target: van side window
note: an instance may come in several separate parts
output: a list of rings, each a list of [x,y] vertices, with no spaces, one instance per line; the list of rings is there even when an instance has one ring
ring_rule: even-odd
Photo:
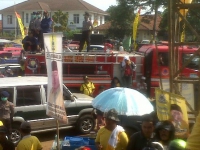
[[[71,95],[66,91],[64,87],[63,88],[63,99],[66,100],[71,100]],[[48,99],[47,93],[48,95],[47,91],[48,93],[47,89],[47,85],[44,85],[46,96]]]
[[[23,87],[17,87],[17,93],[16,106],[25,106],[36,105],[40,105],[41,103],[40,87],[41,86],[27,86]]]
[[[8,101],[12,102],[13,103],[14,89],[15,88],[2,88],[1,90],[0,88],[0,93],[3,91],[7,91],[8,92],[10,96],[9,95]]]

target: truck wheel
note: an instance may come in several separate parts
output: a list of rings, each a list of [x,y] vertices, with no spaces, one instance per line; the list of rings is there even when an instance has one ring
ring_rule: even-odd
[[[81,132],[83,134],[87,134],[91,132],[94,128],[94,122],[95,122],[93,117],[90,115],[84,115],[80,117],[78,121],[76,126],[79,132]]]
[[[16,123],[15,122],[12,126],[11,140],[14,144],[15,145],[17,145],[20,140],[21,140],[22,136],[19,129],[20,129],[20,124]]]

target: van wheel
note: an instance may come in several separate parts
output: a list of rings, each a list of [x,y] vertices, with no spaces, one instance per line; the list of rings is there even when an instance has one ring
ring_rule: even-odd
[[[13,124],[12,127],[11,140],[14,144],[15,145],[17,145],[21,139],[22,137],[22,136],[19,129],[20,129],[20,125],[18,124]]]
[[[94,128],[94,122],[95,122],[93,117],[90,115],[84,115],[80,117],[78,121],[76,126],[79,132],[81,132],[83,134],[87,134],[91,132]]]

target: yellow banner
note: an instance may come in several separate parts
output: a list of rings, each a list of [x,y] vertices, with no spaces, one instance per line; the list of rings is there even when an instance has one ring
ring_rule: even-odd
[[[140,10],[139,8],[138,12],[135,17],[133,24],[133,37],[134,45],[133,43],[134,47],[134,50],[136,50],[137,44],[136,45],[137,31],[139,20],[140,14]]]
[[[15,12],[18,22],[20,29],[22,37],[23,40],[25,37],[24,26],[21,19],[20,15],[16,12]]]
[[[187,138],[189,130],[188,123],[188,118],[187,109],[185,101],[185,99],[181,96],[164,91],[158,88],[157,88],[155,92],[156,92],[156,101],[157,113],[159,120],[169,120],[174,124],[176,131],[175,133],[176,137],[181,138]]]

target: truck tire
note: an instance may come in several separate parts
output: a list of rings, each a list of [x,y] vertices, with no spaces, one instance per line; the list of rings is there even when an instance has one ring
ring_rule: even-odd
[[[90,115],[86,114],[82,116],[78,119],[77,125],[76,123],[76,127],[80,133],[85,134],[87,134],[91,132],[94,128],[95,124],[94,122],[95,122],[93,117]]]
[[[22,136],[20,132],[20,123],[14,123],[12,126],[11,140],[14,144],[16,146],[19,142],[21,140]]]

